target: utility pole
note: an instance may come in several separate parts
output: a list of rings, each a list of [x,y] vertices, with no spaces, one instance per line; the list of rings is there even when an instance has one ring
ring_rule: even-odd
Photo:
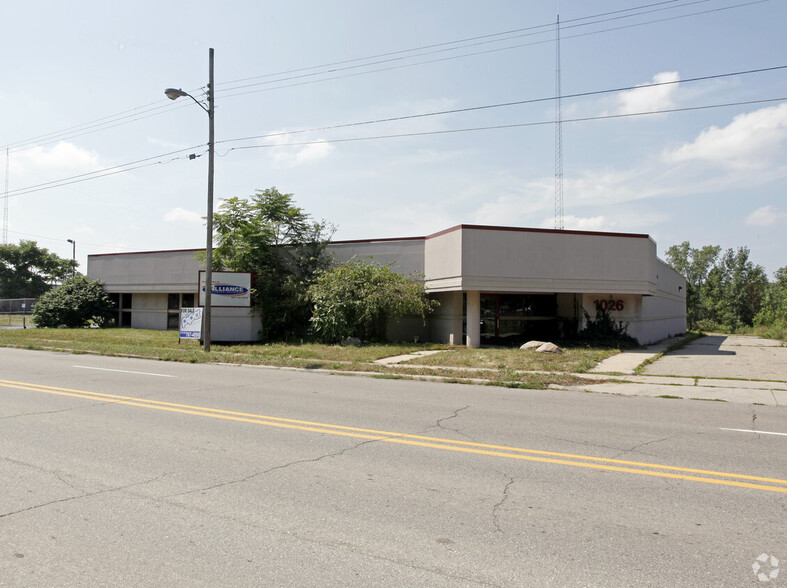
[[[211,346],[212,293],[213,228],[213,200],[214,178],[214,153],[215,149],[214,124],[214,48],[209,48],[209,78],[208,93],[209,139],[208,168],[207,222],[206,263],[206,290],[204,310],[204,351],[209,353]]]
[[[560,29],[559,16],[558,14],[556,25],[556,91],[555,114],[555,177],[554,228],[560,230],[564,230],[563,176],[562,131],[562,104],[560,38]]]
[[[3,220],[2,239],[4,244],[8,244],[8,218],[9,214],[8,209],[9,176],[10,164],[10,151],[7,146],[6,153],[5,187],[4,196],[4,207]]]

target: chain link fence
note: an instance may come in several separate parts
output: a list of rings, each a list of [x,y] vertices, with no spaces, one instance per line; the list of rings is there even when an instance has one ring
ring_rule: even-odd
[[[0,299],[0,328],[24,328],[35,325],[32,322],[31,317],[37,298],[20,298],[18,299]]]

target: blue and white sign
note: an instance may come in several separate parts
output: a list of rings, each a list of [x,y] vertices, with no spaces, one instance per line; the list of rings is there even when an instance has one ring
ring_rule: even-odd
[[[214,271],[212,275],[211,306],[222,307],[251,307],[251,273]],[[206,275],[205,271],[199,271],[199,305],[204,307],[204,296],[206,289]]]
[[[182,307],[180,314],[180,339],[192,339],[201,340],[203,308],[198,308]]]

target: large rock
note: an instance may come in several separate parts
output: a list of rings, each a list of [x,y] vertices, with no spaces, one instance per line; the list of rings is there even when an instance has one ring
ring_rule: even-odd
[[[541,353],[557,353],[555,354],[563,353],[562,349],[556,345],[550,342],[546,342],[548,343],[544,343],[536,349],[536,352]]]
[[[361,346],[362,343],[360,339],[355,337],[350,337],[341,342],[341,346]]]
[[[520,349],[526,350],[524,349],[530,349],[537,348],[545,344],[544,342],[540,341],[533,340],[521,345]]]

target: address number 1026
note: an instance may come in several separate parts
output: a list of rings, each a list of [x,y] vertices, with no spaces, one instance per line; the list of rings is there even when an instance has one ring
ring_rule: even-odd
[[[593,301],[595,305],[596,310],[607,311],[624,311],[624,301],[619,299],[615,300],[597,299]]]

